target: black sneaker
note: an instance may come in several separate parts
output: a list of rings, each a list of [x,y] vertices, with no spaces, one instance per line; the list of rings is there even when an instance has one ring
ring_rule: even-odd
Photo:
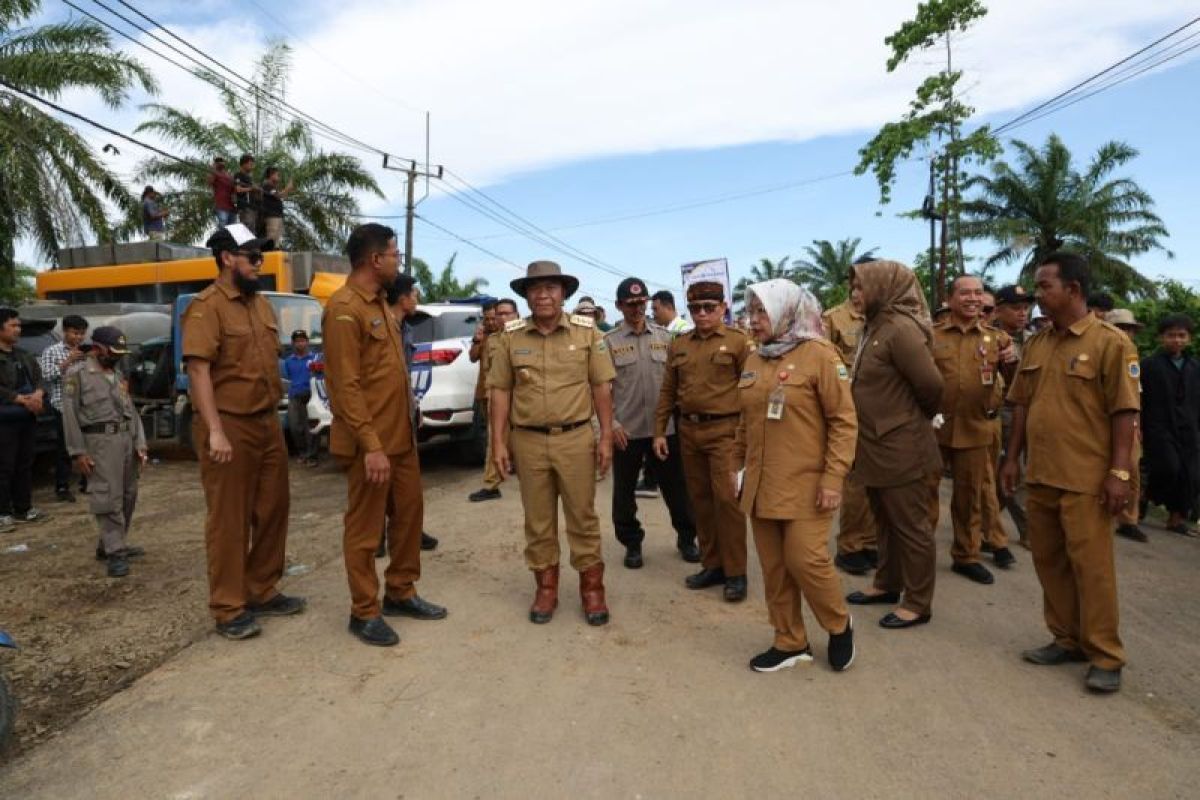
[[[1131,524],[1122,524],[1116,530],[1117,534],[1125,538],[1143,543],[1148,541],[1148,536],[1139,526]]]
[[[655,498],[659,496],[659,491],[657,487],[647,485],[644,480],[639,482],[635,488],[635,496],[642,498]]]
[[[430,551],[435,550],[438,546],[439,540],[423,531],[421,535],[421,540],[420,549],[424,551]]]
[[[993,553],[993,559],[994,563],[997,567],[1006,569],[1012,567],[1016,562],[1015,556],[1008,547],[995,549]]]
[[[225,638],[233,640],[240,640],[258,636],[261,632],[261,628],[253,615],[245,611],[234,619],[226,623],[217,623],[216,628],[217,633]]]
[[[351,616],[349,621],[348,628],[351,633],[366,644],[383,647],[394,646],[400,642],[400,638],[381,616],[377,616],[370,619],[364,620]]]
[[[726,581],[726,577],[722,568],[704,568],[699,573],[685,577],[685,586],[689,589],[698,590],[718,585],[723,585]]]
[[[980,584],[987,585],[994,583],[994,577],[990,571],[980,563],[971,563],[967,564],[959,563],[955,563],[951,567],[952,571]]]
[[[496,488],[492,489],[484,488],[472,493],[468,496],[469,501],[474,502],[481,502],[489,500],[498,499],[502,496],[500,489]]]
[[[800,663],[807,663],[813,660],[811,648],[807,647],[800,651],[785,651],[779,650],[772,646],[767,651],[756,656],[749,662],[750,668],[757,672],[773,672],[792,667]]]
[[[423,620],[437,620],[444,619],[448,614],[448,609],[425,600],[418,595],[404,600],[397,601],[385,596],[382,605],[382,614],[388,616],[403,616]]]
[[[627,569],[639,569],[643,567],[644,562],[640,546],[631,546],[626,549],[626,553],[624,557],[623,564]]]
[[[129,565],[127,560],[123,554],[117,553],[107,559],[107,577],[120,578],[126,577],[129,573]]]
[[[745,600],[747,595],[747,577],[743,575],[728,577],[724,585],[723,596],[725,601],[732,603],[741,602]]]
[[[859,551],[843,554],[840,553],[835,556],[834,562],[836,566],[849,574],[856,575],[861,575],[869,572],[872,568],[871,561],[864,551]]]
[[[855,650],[853,639],[852,617],[849,617],[844,631],[838,634],[830,634],[828,643],[827,654],[830,665],[834,671],[843,671],[850,667],[854,660]]]
[[[302,613],[306,608],[306,599],[301,597],[288,596],[278,592],[274,597],[262,604],[252,604],[247,606],[247,610],[255,616],[287,616]]]
[[[76,498],[69,488],[63,488],[56,489],[55,496],[58,502],[72,503],[76,502]]]
[[[694,541],[681,541],[677,543],[677,549],[682,559],[688,563],[700,563],[701,556],[698,547]]]

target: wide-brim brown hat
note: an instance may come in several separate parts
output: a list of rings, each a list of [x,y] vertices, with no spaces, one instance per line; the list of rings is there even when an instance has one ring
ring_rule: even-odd
[[[1121,308],[1108,312],[1105,316],[1107,322],[1118,327],[1123,327],[1131,328],[1135,330],[1140,330],[1145,326],[1137,321],[1132,311],[1124,308]]]
[[[510,282],[510,286],[515,293],[525,298],[527,285],[540,280],[557,280],[564,286],[564,299],[569,298],[578,290],[580,282],[576,277],[563,273],[561,268],[557,263],[550,261],[535,261],[528,265],[525,277],[516,279]]]

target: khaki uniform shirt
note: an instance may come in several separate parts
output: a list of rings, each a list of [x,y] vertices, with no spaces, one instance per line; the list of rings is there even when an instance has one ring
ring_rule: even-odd
[[[708,337],[702,337],[697,329],[675,337],[670,346],[667,366],[655,414],[655,436],[665,436],[672,416],[677,409],[684,414],[698,414],[731,415],[739,412],[737,385],[746,359],[755,346],[742,331],[720,324]]]
[[[615,420],[631,439],[649,438],[654,435],[655,409],[659,398],[672,335],[667,329],[647,320],[645,329],[639,334],[623,322],[604,336],[616,370],[613,389]],[[673,425],[668,425],[668,434],[673,433]]]
[[[390,456],[403,455],[415,447],[409,378],[400,331],[382,293],[371,295],[348,283],[336,291],[328,301],[322,323],[326,383],[333,419],[330,434],[330,452],[340,457],[381,451]]]
[[[268,300],[260,295],[246,297],[237,290],[214,283],[200,292],[187,308],[182,321],[183,359],[195,358],[209,362],[215,403],[219,412],[238,415],[258,414],[276,409],[284,393],[279,368],[280,347],[278,325],[273,309]]]
[[[487,376],[492,355],[491,350],[493,344],[498,338],[498,334],[486,334],[480,342],[471,344],[470,355],[478,358],[479,370],[476,385],[474,399],[478,401],[485,401],[487,397]]]
[[[591,318],[563,313],[551,334],[540,333],[531,317],[508,322],[493,351],[487,382],[489,389],[511,390],[510,423],[516,426],[552,427],[588,420],[594,413],[591,388],[613,380],[616,374],[603,337]]]
[[[1073,492],[1097,496],[1111,466],[1111,417],[1120,412],[1140,411],[1138,354],[1132,342],[1118,328],[1089,314],[1061,334],[1051,326],[1027,339],[1022,360],[1008,398],[1013,404],[1026,406],[1027,483],[1046,485]]]
[[[822,313],[822,321],[827,337],[837,349],[844,363],[848,367],[853,364],[865,325],[865,316],[855,310],[848,300]]]
[[[994,439],[997,416],[1003,401],[1004,383],[1000,373],[999,351],[1012,341],[1008,334],[975,321],[963,329],[949,319],[933,325],[933,354],[944,384],[939,412],[943,415],[944,423],[936,432],[939,446],[961,449],[989,446]]]
[[[89,454],[82,428],[102,423],[125,424],[132,435],[136,451],[146,449],[146,440],[142,423],[130,395],[126,381],[117,371],[105,371],[93,357],[89,357],[69,371],[64,379],[63,396],[63,428],[67,451],[72,457]]]
[[[840,491],[854,461],[858,429],[848,370],[834,344],[816,338],[802,343],[779,359],[766,359],[756,352],[748,356],[738,385],[741,414],[734,449],[734,465],[745,466],[741,504],[742,511],[757,518],[780,519],[815,518],[829,515],[815,506],[818,487]],[[785,403],[781,420],[767,418],[771,394],[779,386],[784,387]]]

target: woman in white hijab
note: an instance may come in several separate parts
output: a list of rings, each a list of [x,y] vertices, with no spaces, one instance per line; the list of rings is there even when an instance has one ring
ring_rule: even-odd
[[[857,424],[847,371],[835,347],[823,338],[820,304],[810,292],[783,278],[750,285],[746,296],[752,334],[759,344],[747,360],[739,384],[740,419],[734,454],[736,466],[745,466],[739,475],[741,508],[750,518],[763,574],[770,621],[776,631],[772,647],[750,660],[751,669],[769,673],[813,659],[802,617],[801,598],[805,597],[820,626],[829,633],[827,658],[835,672],[848,668],[854,659],[852,624],[828,547],[833,515],[840,505],[843,482],[852,465],[857,436]]]

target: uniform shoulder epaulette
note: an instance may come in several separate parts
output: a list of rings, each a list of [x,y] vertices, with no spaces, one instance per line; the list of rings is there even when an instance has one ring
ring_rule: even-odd
[[[588,317],[581,315],[570,315],[570,322],[581,327],[594,328],[595,324],[594,320]]]
[[[197,294],[194,300],[206,300],[214,294],[217,290],[215,283],[211,283]]]
[[[519,319],[512,320],[506,323],[504,328],[505,332],[512,332],[523,329],[527,325],[527,321],[522,318],[517,318]]]
[[[1102,327],[1107,329],[1123,338],[1126,338],[1126,334],[1122,330],[1106,320],[1099,320]]]

